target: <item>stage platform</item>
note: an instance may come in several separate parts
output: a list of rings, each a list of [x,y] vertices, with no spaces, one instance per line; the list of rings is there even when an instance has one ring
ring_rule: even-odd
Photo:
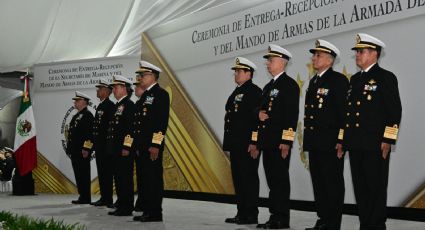
[[[256,229],[254,225],[237,225],[224,223],[224,218],[234,216],[236,211],[235,205],[211,202],[173,199],[164,199],[163,206],[164,223],[144,223],[132,221],[132,217],[118,217],[106,215],[110,209],[101,207],[96,207],[89,205],[73,205],[69,202],[77,197],[74,195],[41,194],[33,196],[12,196],[8,194],[0,193],[0,210],[6,210],[18,214],[24,214],[36,218],[48,219],[52,218],[63,221],[70,224],[79,223],[85,225],[89,230],[96,229],[130,229],[171,230],[235,230]],[[303,230],[307,227],[310,227],[315,224],[316,216],[314,212],[307,212],[291,210],[291,229],[298,230]],[[425,230],[425,223],[421,222],[408,221],[389,219],[387,225],[387,230]],[[359,229],[358,216],[343,215],[342,230],[355,230]],[[268,210],[265,208],[260,208],[259,222],[265,222],[268,218]],[[99,196],[94,196],[92,200],[97,200]],[[135,211],[132,215],[139,215]]]

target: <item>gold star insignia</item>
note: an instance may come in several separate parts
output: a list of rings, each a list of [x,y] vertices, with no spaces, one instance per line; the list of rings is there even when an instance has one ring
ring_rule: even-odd
[[[300,89],[300,98],[302,95],[302,89],[305,81],[301,80],[300,74],[298,72],[297,76],[297,80],[296,80],[298,85]]]

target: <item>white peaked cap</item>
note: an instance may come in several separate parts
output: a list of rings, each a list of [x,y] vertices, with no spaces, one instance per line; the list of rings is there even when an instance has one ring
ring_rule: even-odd
[[[267,54],[263,56],[263,58],[276,57],[280,57],[288,60],[292,58],[292,54],[287,50],[280,46],[273,44],[269,44],[268,54],[267,52]]]

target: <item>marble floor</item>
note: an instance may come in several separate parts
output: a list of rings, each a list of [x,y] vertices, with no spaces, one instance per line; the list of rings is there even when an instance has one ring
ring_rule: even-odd
[[[36,218],[48,219],[52,218],[63,221],[70,224],[79,223],[86,226],[88,230],[95,229],[130,229],[171,230],[243,230],[256,229],[254,225],[237,225],[224,223],[224,218],[234,216],[235,212],[235,205],[211,202],[171,199],[164,199],[163,207],[164,222],[160,223],[144,223],[132,221],[132,217],[117,217],[107,215],[109,208],[101,208],[88,205],[73,205],[69,202],[76,197],[73,195],[64,195],[42,194],[34,196],[13,196],[2,193],[0,195],[0,210],[6,210],[14,213],[27,215]],[[311,227],[315,223],[316,213],[291,210],[291,229],[301,230],[307,227]],[[390,219],[387,222],[387,229],[392,230],[425,230],[425,223]],[[342,230],[358,230],[358,220],[356,216],[343,215]],[[260,208],[259,221],[264,223],[268,218],[268,210],[265,208]],[[99,197],[93,197],[96,201]]]

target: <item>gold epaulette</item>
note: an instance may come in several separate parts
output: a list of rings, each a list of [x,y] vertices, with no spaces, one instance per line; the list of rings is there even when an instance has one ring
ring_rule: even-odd
[[[90,140],[86,140],[83,145],[83,148],[90,149],[92,149],[93,145],[93,144]]]
[[[344,134],[344,129],[339,129],[338,140],[343,140]]]
[[[283,130],[282,135],[282,140],[293,141],[295,140],[295,133],[292,128],[287,129],[289,130]]]
[[[162,132],[156,132],[158,133],[154,133],[152,139],[152,143],[155,144],[161,145],[163,140],[164,140],[164,134],[163,136]]]
[[[398,130],[398,125],[395,124],[393,127],[387,126],[385,128],[384,134],[384,138],[392,139],[393,140],[397,140],[398,133],[399,129]]]
[[[123,145],[127,147],[131,147],[133,142],[133,138],[129,135],[126,135],[124,139],[124,141]]]
[[[251,141],[257,141],[258,137],[258,132],[257,131],[253,131],[251,137]]]

